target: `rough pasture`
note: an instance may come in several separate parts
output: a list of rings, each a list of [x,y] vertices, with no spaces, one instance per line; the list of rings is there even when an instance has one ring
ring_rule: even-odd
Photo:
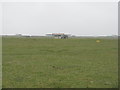
[[[3,44],[2,42],[3,48],[2,54],[3,56],[3,88],[114,88],[118,87],[118,54],[117,39],[109,39],[105,38],[103,39],[99,39],[101,43],[96,43],[97,38],[86,38],[64,39],[60,39],[38,38],[23,38],[3,37]]]

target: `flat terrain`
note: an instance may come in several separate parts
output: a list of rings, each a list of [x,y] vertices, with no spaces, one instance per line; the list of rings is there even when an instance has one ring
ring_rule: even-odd
[[[108,39],[106,38],[102,39],[98,39],[102,42],[97,43],[98,38],[82,38],[64,39],[60,39],[38,38],[23,38],[3,37],[3,52],[3,84],[3,88],[114,88],[118,87],[118,54],[117,39]]]

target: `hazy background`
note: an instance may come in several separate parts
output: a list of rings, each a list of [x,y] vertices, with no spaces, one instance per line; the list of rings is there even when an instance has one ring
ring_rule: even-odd
[[[19,34],[34,35],[44,35],[48,33],[65,33],[75,35],[96,35],[94,36],[101,35],[117,35],[118,33],[118,6],[117,2],[77,2],[73,1],[59,2],[54,2],[56,1],[50,2],[47,1],[43,2],[8,2],[7,1],[5,2],[3,2],[0,9],[1,9],[2,14],[0,14],[2,18],[1,17],[2,21],[0,24],[2,23],[2,25],[1,29],[3,29],[2,34],[16,34],[21,33]]]

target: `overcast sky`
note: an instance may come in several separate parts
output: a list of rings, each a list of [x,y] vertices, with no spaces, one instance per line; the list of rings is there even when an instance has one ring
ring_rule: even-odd
[[[118,7],[116,2],[92,2],[94,1],[88,2],[77,2],[73,0],[67,1],[69,0],[67,0],[64,2],[57,2],[50,0],[53,2],[48,2],[47,0],[43,2],[30,2],[32,1],[24,2],[9,2],[6,0],[6,2],[2,3],[2,8],[0,8],[0,9],[2,13],[0,15],[2,19],[2,23],[1,21],[0,24],[2,24],[3,31],[1,32],[4,34],[18,34],[18,33],[30,35],[44,35],[48,33],[65,33],[75,35],[117,35],[118,33]],[[114,1],[116,0],[112,0]]]

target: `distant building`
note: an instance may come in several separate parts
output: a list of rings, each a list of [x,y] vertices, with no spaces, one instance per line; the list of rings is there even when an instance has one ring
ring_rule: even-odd
[[[22,36],[22,34],[16,34],[16,36]]]
[[[54,33],[50,34],[46,34],[47,37],[52,37],[60,39],[64,39],[68,38],[68,35],[67,35],[63,33]]]

